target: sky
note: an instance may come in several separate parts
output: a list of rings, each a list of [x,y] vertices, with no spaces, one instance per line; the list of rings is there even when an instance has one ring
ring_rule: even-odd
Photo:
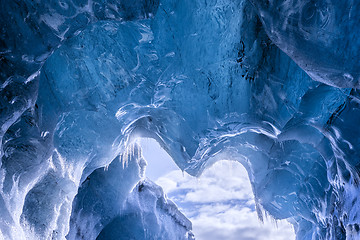
[[[220,239],[233,240],[290,240],[295,239],[295,235],[292,226],[284,220],[276,222],[270,218],[266,219],[261,223],[255,210],[255,202],[250,183],[245,169],[240,163],[232,161],[220,161],[215,164],[204,172],[200,178],[195,178],[179,170],[168,154],[163,150],[155,140],[149,139],[142,139],[141,142],[144,157],[148,163],[146,173],[147,177],[154,181],[163,188],[166,194],[193,223],[193,232],[197,240],[216,240]]]

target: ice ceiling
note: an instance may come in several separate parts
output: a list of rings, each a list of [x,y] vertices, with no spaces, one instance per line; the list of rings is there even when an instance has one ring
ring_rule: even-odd
[[[146,163],[133,139],[142,136],[156,139],[180,168],[195,176],[200,175],[204,169],[226,156],[243,164],[247,170],[253,188],[259,217],[266,213],[277,219],[286,219],[293,223],[298,240],[317,239],[356,239],[360,238],[359,189],[360,112],[359,108],[360,2],[349,0],[131,0],[22,0],[0,1],[1,50],[0,127],[1,146],[0,197],[0,239],[193,239],[191,223],[163,193],[160,187],[143,178]]]

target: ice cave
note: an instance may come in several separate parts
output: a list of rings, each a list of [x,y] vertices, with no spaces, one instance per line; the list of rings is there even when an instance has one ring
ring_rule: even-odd
[[[78,240],[196,240],[190,220],[154,181],[146,177],[147,161],[138,142],[140,138],[153,138],[169,155],[177,168],[194,177],[199,177],[209,169],[227,170],[218,166],[219,161],[226,159],[242,164],[249,179],[259,222],[266,217],[291,223],[297,240],[360,240],[360,92],[360,22],[360,1],[353,0],[23,0],[0,0],[0,125],[0,240]]]

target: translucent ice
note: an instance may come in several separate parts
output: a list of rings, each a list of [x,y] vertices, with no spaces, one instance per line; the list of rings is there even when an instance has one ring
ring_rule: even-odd
[[[195,176],[218,160],[229,159],[239,161],[247,169],[256,200],[259,219],[265,213],[277,219],[287,219],[294,225],[298,239],[355,239],[359,237],[359,141],[358,44],[359,35],[356,25],[360,17],[359,4],[352,1],[301,1],[191,0],[96,1],[1,1],[1,107],[0,236],[5,239],[101,239],[133,237],[139,239],[192,239],[191,225],[172,203],[166,200],[161,190],[151,182],[142,180],[144,162],[134,141],[138,136],[155,138],[180,168]],[[145,230],[139,235],[131,235],[139,229]]]
[[[321,0],[319,1],[305,0],[301,1],[293,0],[250,0],[256,7],[260,18],[271,40],[286,53],[315,80],[334,86],[343,87],[359,88],[359,63],[355,59],[360,58],[358,50],[360,42],[358,37],[360,33],[357,27],[360,17],[358,13],[360,8],[360,3],[352,1]]]

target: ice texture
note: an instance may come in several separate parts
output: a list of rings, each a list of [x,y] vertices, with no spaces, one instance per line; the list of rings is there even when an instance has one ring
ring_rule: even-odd
[[[178,210],[176,205],[170,200],[166,198],[161,188],[149,180],[140,181],[128,198],[124,206],[124,210],[120,215],[116,217],[102,230],[97,239],[102,240],[113,240],[122,239],[126,240],[135,239],[171,239],[178,240],[182,239],[191,240],[195,240],[194,236],[190,230],[192,226],[191,222]]]
[[[1,157],[0,184],[0,239],[193,239],[191,224],[164,195],[160,188],[144,178],[145,160],[135,142],[138,137],[155,138],[182,170],[196,177],[218,160],[229,159],[241,162],[247,170],[252,185],[260,220],[265,214],[277,219],[286,219],[293,224],[298,240],[317,239],[356,239],[360,237],[359,188],[360,113],[359,108],[359,37],[357,25],[360,17],[359,5],[356,1],[268,0],[163,0],[109,1],[91,0],[1,1],[0,88]]]
[[[354,1],[318,0],[320,1],[305,0],[301,1],[293,0],[251,0],[258,12],[258,14],[268,35],[275,44],[288,55],[305,71],[315,80],[330,85],[345,88],[360,88],[359,75],[359,64],[357,60],[360,56],[358,49],[360,42],[359,38],[360,30],[356,27],[360,21],[360,17],[358,13],[360,9],[360,2]]]

